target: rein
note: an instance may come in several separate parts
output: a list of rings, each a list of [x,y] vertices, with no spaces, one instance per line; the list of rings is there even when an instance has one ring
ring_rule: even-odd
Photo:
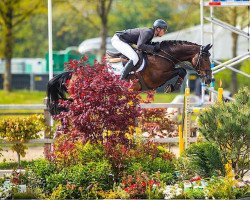
[[[202,75],[201,72],[201,71],[205,71],[207,72],[212,70],[210,69],[201,69],[200,63],[201,57],[202,59],[202,54],[206,54],[209,55],[209,53],[205,52],[202,50],[202,46],[200,46],[200,49],[198,59],[195,66],[191,68],[193,69],[197,72],[198,76],[202,78],[205,77],[206,77],[206,75]],[[171,59],[167,57],[160,54],[153,54],[153,55],[164,58],[165,59],[170,61],[175,65],[176,63],[172,60],[173,59],[177,61],[179,62],[183,62],[182,61],[176,58],[170,54],[165,51],[161,49],[159,50],[165,54],[165,55],[170,56],[172,59]],[[190,66],[184,63],[185,66],[189,68],[190,68]]]

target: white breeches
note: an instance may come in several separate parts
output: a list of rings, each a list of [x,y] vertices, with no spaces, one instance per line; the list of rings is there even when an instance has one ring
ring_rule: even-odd
[[[116,35],[114,35],[111,40],[111,42],[114,48],[115,48],[121,53],[131,60],[133,61],[134,66],[136,65],[139,60],[139,58],[137,54],[130,45],[120,40],[118,36]]]

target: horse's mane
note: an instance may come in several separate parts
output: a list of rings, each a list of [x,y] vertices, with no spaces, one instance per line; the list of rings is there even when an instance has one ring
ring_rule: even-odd
[[[172,45],[170,46],[175,45],[190,45],[201,46],[198,44],[187,41],[177,40],[165,40],[161,42],[161,45],[165,46]]]

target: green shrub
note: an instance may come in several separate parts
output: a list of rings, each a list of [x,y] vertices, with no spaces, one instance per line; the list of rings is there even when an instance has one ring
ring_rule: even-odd
[[[71,166],[63,169],[62,170],[61,172],[52,174],[46,178],[47,185],[46,186],[46,190],[51,192],[55,189],[62,185],[62,188],[64,188],[70,184],[72,186],[71,189],[71,194],[67,193],[67,198],[80,198],[81,194],[79,188],[83,188],[85,190],[89,187],[91,187],[96,184],[97,184],[100,189],[111,189],[113,185],[113,183],[110,184],[109,175],[111,171],[111,167],[108,161],[104,161],[98,162],[91,162],[87,163],[84,165],[80,164],[75,166]]]
[[[46,180],[48,179],[46,178],[52,174],[56,173],[56,168],[54,164],[45,159],[37,159],[39,160],[35,160],[34,163],[31,164],[27,166],[26,173],[27,178],[29,187],[34,188],[38,187],[45,188],[47,184]]]
[[[241,177],[249,170],[250,164],[249,155],[250,145],[250,91],[248,87],[243,87],[235,96],[235,100],[227,103],[218,103],[212,106],[208,109],[203,112],[199,117],[199,130],[206,139],[214,143],[219,147],[220,151],[225,163],[231,163],[235,173]]]
[[[1,139],[3,139],[9,142],[17,142],[11,146],[11,149],[16,152],[17,152],[18,156],[18,161],[20,165],[20,158],[21,156],[25,156],[27,147],[24,143],[27,142],[32,139],[36,139],[41,137],[42,136],[38,133],[45,128],[44,117],[41,115],[31,115],[33,116],[29,116],[14,118],[9,117],[5,118],[0,118],[0,135]]]
[[[223,174],[225,173],[224,168],[224,167],[219,149],[214,145],[212,143],[207,142],[205,143],[192,144],[186,149],[184,157],[185,156],[189,157],[190,166],[191,170],[192,170],[196,173],[204,177],[210,177],[214,175]]]
[[[20,193],[14,193],[12,197],[14,198],[12,199],[36,199],[36,194],[32,193],[34,192],[29,191],[28,192]]]
[[[184,194],[185,197],[189,199],[205,199],[205,196],[203,190],[199,189],[189,189],[191,190],[187,190]]]
[[[0,169],[17,169],[19,164],[18,162],[12,162],[2,161],[4,162],[0,162]],[[26,166],[31,165],[35,162],[34,160],[30,161],[24,161],[26,160],[20,162],[20,167],[23,168],[28,167]]]
[[[164,182],[168,184],[169,184],[174,181],[174,174],[175,168],[173,158],[171,153],[163,147],[155,144],[153,143],[151,147],[149,144],[145,144],[141,146],[136,147],[135,149],[138,148],[133,154],[135,156],[131,156],[126,165],[125,171],[129,174],[132,174],[138,171],[142,171],[147,173],[149,174],[153,174],[160,171],[160,175],[159,179]]]
[[[250,188],[249,185],[245,184],[245,185],[241,187],[237,186],[237,181],[230,178],[224,177],[212,177],[209,181],[207,187],[205,188],[206,192],[206,196],[210,199],[210,198],[217,199],[234,199],[238,198],[249,197],[249,192]]]
[[[78,152],[79,162],[83,164],[90,162],[96,161],[97,162],[103,160],[101,159],[105,159],[105,155],[104,150],[102,145],[98,144],[94,144],[94,145],[89,142],[85,143],[87,144],[78,143],[76,147]]]

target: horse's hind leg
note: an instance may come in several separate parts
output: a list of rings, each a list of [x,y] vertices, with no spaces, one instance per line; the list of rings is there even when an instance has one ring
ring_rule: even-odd
[[[175,91],[180,89],[180,88],[187,73],[185,69],[181,68],[177,68],[174,70],[174,74],[173,77],[178,76],[178,78],[174,85],[170,84],[166,86],[165,91],[167,93]]]

